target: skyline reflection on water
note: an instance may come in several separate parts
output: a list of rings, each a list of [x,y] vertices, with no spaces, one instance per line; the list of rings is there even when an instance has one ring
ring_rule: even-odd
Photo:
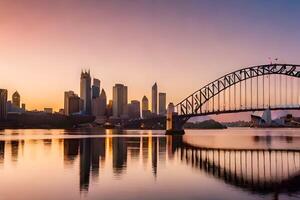
[[[229,129],[227,130],[205,130],[189,131],[182,137],[165,136],[163,131],[126,131],[122,132],[109,130],[104,131],[90,130],[8,130],[0,132],[0,199],[143,199],[256,199],[260,198],[275,199],[298,199],[300,187],[300,136],[296,129],[272,129],[268,130],[242,129]]]

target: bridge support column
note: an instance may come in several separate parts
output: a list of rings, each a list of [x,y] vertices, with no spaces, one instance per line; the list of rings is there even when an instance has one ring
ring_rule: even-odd
[[[183,127],[183,125],[177,114],[178,113],[173,112],[173,111],[168,109],[167,113],[166,122],[166,135],[184,135],[185,133]]]

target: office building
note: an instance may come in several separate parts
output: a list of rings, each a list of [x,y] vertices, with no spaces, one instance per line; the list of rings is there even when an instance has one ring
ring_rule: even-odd
[[[140,118],[140,102],[136,100],[132,100],[130,104],[128,106],[128,114],[129,118],[133,119],[137,119]]]
[[[64,113],[65,115],[69,115],[70,114],[69,109],[69,99],[70,97],[75,95],[76,94],[72,91],[68,91],[64,92]]]
[[[100,96],[92,99],[92,112],[93,116],[100,117],[104,117],[106,114],[106,110],[107,100],[106,93],[104,89],[102,89]]]
[[[151,101],[152,105],[151,104],[152,108],[152,110],[151,108],[152,113],[157,114],[157,94],[158,90],[157,87],[157,83],[155,83],[152,87],[152,103]]]
[[[122,84],[115,84],[115,86],[113,88],[113,117],[119,118],[122,117],[127,117],[128,113],[127,112],[128,96],[127,95],[128,91],[127,86],[125,86]]]
[[[12,98],[12,105],[16,108],[20,108],[20,95],[17,91],[13,93]]]
[[[166,113],[166,93],[159,93],[159,114],[161,115],[165,115]]]
[[[9,99],[6,104],[7,106],[6,105],[7,113],[9,113],[16,111],[15,110],[13,106],[11,101]]]
[[[147,97],[145,96],[143,96],[142,101],[142,111],[145,110],[149,110],[149,102]]]
[[[72,91],[66,91],[64,97],[64,111],[65,115],[69,115],[68,116],[75,113],[79,113],[82,109],[83,105],[82,106],[83,102],[79,97],[79,96]]]
[[[144,119],[150,116],[151,113],[149,109],[149,102],[147,97],[145,96],[143,96],[142,101],[142,118],[144,118]]]
[[[3,121],[7,119],[7,90],[5,89],[0,89],[0,121]]]
[[[100,96],[100,81],[99,79],[95,79],[94,77],[93,81],[92,92],[92,99],[96,98]]]
[[[83,101],[83,106],[82,110],[84,114],[91,114],[92,101],[91,98],[91,80],[90,71],[86,72],[87,71],[83,72],[83,70],[81,74],[80,89],[80,97]]]

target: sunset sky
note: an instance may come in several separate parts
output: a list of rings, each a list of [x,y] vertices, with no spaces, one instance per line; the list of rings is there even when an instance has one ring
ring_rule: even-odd
[[[280,63],[300,63],[300,1],[296,0],[253,0],[249,1],[199,0],[109,0],[105,1],[95,0],[0,0],[0,88],[5,88],[9,90],[9,100],[16,89],[21,95],[21,101],[26,103],[28,109],[42,109],[46,107],[52,107],[56,110],[63,107],[63,91],[72,90],[79,94],[79,81],[81,69],[90,69],[93,77],[99,78],[110,100],[112,93],[112,86],[116,83],[126,84],[129,88],[129,100],[134,99],[141,100],[144,94],[150,98],[152,84],[157,81],[159,90],[167,93],[167,101],[178,102],[207,83],[226,73],[246,66],[270,63],[268,57],[279,58]]]

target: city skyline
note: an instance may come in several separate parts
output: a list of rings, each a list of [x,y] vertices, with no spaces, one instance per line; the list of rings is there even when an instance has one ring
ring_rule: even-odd
[[[95,200],[99,199],[122,200],[171,200],[175,199],[192,200],[272,199],[291,200],[300,198],[300,20],[300,0],[90,0],[0,0],[0,178],[1,199],[46,199]]]
[[[93,78],[93,85],[90,70],[82,70],[80,78],[80,96],[71,89],[64,92],[64,97],[63,104],[65,105],[56,112],[52,107],[46,107],[41,110],[33,109],[35,110],[30,110],[26,109],[26,106],[23,102],[21,106],[21,96],[16,90],[13,94],[10,101],[7,97],[1,99],[0,103],[6,104],[7,111],[3,110],[4,115],[1,118],[5,119],[9,113],[10,115],[14,114],[35,113],[58,114],[68,116],[92,116],[96,118],[97,123],[103,123],[108,120],[129,119],[136,119],[153,117],[158,115],[165,116],[166,104],[166,93],[159,93],[159,99],[157,95],[157,83],[154,84],[156,88],[155,100],[156,110],[152,113],[148,108],[145,110],[144,102],[145,96],[142,99],[142,105],[140,100],[128,99],[128,86],[118,83],[113,86],[113,98],[107,105],[107,98],[105,89],[100,87],[101,83],[101,80],[97,78]],[[6,96],[8,91],[4,88],[5,94]],[[157,113],[157,108],[159,108],[159,113]],[[146,111],[146,115],[144,111]]]
[[[274,59],[278,57],[280,62],[289,63],[297,63],[298,58],[297,54],[300,50],[298,37],[300,31],[297,25],[299,14],[296,9],[299,3],[295,1],[284,2],[278,1],[266,2],[254,1],[243,3],[232,1],[184,1],[173,1],[155,2],[143,1],[122,3],[122,1],[115,3],[91,1],[87,2],[77,1],[51,1],[51,5],[44,1],[36,1],[31,0],[15,4],[11,1],[1,2],[0,11],[1,20],[6,23],[0,24],[1,58],[0,67],[5,73],[0,73],[1,88],[7,88],[9,98],[16,89],[21,93],[28,110],[38,109],[42,110],[47,107],[53,107],[55,111],[63,107],[63,92],[72,88],[78,95],[80,90],[78,80],[80,76],[79,71],[83,68],[88,68],[92,71],[94,76],[101,79],[101,85],[106,91],[108,100],[112,98],[112,86],[116,83],[123,83],[129,87],[128,99],[140,99],[145,95],[150,99],[151,93],[150,86],[157,81],[161,90],[167,92],[167,102],[178,103],[189,94],[200,87],[226,73],[242,67],[269,63],[269,57]],[[217,15],[213,15],[205,10],[213,9],[218,11]],[[177,79],[181,75],[185,82],[177,85]],[[120,22],[120,18],[124,19],[125,23]],[[290,47],[285,51],[283,46]]]

